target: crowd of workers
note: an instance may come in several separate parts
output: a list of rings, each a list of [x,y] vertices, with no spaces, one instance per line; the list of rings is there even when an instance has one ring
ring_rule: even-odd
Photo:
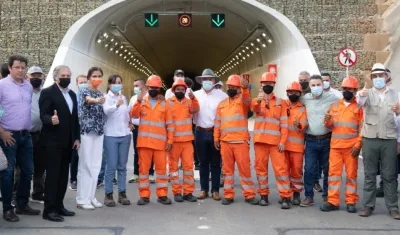
[[[128,182],[138,182],[139,199],[137,205],[148,205],[151,196],[150,183],[155,180],[157,202],[167,205],[173,202],[168,196],[168,185],[171,184],[174,202],[192,202],[210,197],[226,206],[235,201],[235,162],[238,169],[242,193],[246,203],[263,206],[269,205],[268,165],[271,160],[282,210],[296,205],[307,207],[314,205],[314,190],[322,192],[323,202],[320,211],[339,210],[343,165],[346,173],[345,197],[346,211],[355,213],[358,200],[357,183],[358,161],[361,149],[364,163],[364,179],[363,198],[359,215],[367,218],[374,211],[377,192],[376,178],[379,170],[382,181],[381,186],[387,209],[392,218],[399,219],[397,188],[398,160],[398,132],[400,125],[399,94],[390,88],[391,80],[390,72],[381,64],[375,64],[364,88],[360,90],[358,80],[351,76],[343,79],[340,91],[330,87],[331,79],[329,74],[311,75],[305,71],[300,73],[298,81],[289,82],[286,90],[288,99],[274,95],[276,81],[275,73],[265,72],[260,79],[260,89],[256,98],[251,98],[248,81],[239,75],[230,75],[225,83],[226,93],[222,90],[223,84],[210,68],[194,79],[203,87],[199,90],[192,92],[193,82],[184,76],[184,70],[175,70],[173,87],[163,95],[162,79],[156,75],[134,81],[134,95],[129,102],[122,93],[123,81],[120,75],[109,75],[106,94],[98,90],[104,81],[102,68],[91,67],[86,75],[76,77],[77,93],[69,89],[72,73],[67,65],[56,66],[53,72],[54,84],[42,90],[43,72],[37,65],[26,70],[28,60],[21,56],[11,56],[7,65],[8,71],[0,82],[0,146],[8,163],[6,169],[0,172],[4,219],[13,223],[19,220],[18,214],[39,215],[40,211],[28,206],[33,175],[33,189],[31,200],[44,201],[43,219],[60,222],[67,216],[75,216],[74,212],[66,209],[63,203],[69,180],[71,189],[76,191],[77,209],[92,210],[104,206],[94,195],[101,181],[99,175],[104,174],[104,204],[109,207],[115,207],[113,184],[118,184],[118,204],[130,205],[126,190],[127,163],[133,134],[135,155],[133,176]],[[194,173],[196,157],[199,164],[201,193],[193,196],[195,188]],[[254,145],[257,183],[252,180],[250,158],[251,141]],[[248,129],[248,118],[253,115],[255,119],[252,139]],[[219,194],[221,171],[223,176],[223,198]],[[180,167],[183,173],[183,181],[179,181]],[[323,186],[318,185],[323,172]],[[303,188],[305,198],[301,199]],[[211,188],[209,180],[211,172]]]

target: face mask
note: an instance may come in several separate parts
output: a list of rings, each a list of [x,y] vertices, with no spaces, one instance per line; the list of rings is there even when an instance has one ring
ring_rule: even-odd
[[[91,83],[93,87],[97,88],[98,87],[102,84],[103,80],[101,79],[93,78],[92,80],[91,78]]]
[[[320,96],[322,94],[323,90],[322,86],[314,86],[316,87],[311,87],[311,93],[315,96]]]
[[[78,85],[79,90],[86,88],[88,88],[88,84],[87,83],[83,83]]]
[[[380,89],[384,88],[385,86],[385,84],[386,82],[384,77],[378,77],[373,79],[373,84],[375,88]]]
[[[271,94],[274,88],[274,87],[270,85],[265,85],[267,86],[263,86],[263,89],[264,93],[269,94]]]
[[[235,97],[237,94],[237,90],[235,89],[228,89],[227,92],[228,96],[231,98]]]
[[[31,77],[30,82],[33,88],[39,88],[41,86],[42,82],[43,81],[39,78],[32,78]]]
[[[180,100],[184,98],[185,97],[185,93],[181,92],[175,92],[175,95],[178,100]]]
[[[354,95],[352,92],[348,91],[343,91],[343,96],[346,101],[351,101],[353,99]]]
[[[330,88],[330,82],[326,81],[323,81],[323,89],[327,89]]]
[[[213,87],[213,82],[211,81],[203,81],[202,83],[202,87],[207,91],[211,90]]]
[[[121,91],[123,86],[121,85],[123,84],[112,84],[110,88],[110,89],[113,93],[117,93]]]
[[[149,90],[148,92],[150,97],[154,98],[158,96],[157,95],[159,94],[159,91],[157,90]]]
[[[309,86],[309,82],[300,82],[300,84],[303,90],[306,90]]]
[[[67,88],[69,86],[70,82],[71,79],[69,78],[59,78],[59,85],[63,88]]]
[[[288,96],[290,101],[294,103],[298,101],[300,97],[300,96],[293,94]]]
[[[134,94],[137,95],[140,93],[140,88],[138,87],[134,87]]]

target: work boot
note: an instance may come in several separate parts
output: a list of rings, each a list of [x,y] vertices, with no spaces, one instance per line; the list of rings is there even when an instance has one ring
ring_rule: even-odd
[[[390,215],[393,219],[400,220],[400,214],[398,210],[396,209],[394,210],[392,210],[388,213],[390,213]]]
[[[22,207],[23,208],[17,206],[15,211],[16,213],[16,214],[33,215],[39,215],[41,211],[39,210],[38,210],[31,208],[27,203],[26,205]]]
[[[335,210],[339,210],[339,206],[336,206],[328,202],[323,203],[320,207],[320,210],[326,212],[334,211]]]
[[[116,204],[113,198],[113,193],[108,193],[110,194],[105,194],[104,202],[104,206],[105,205],[108,207],[115,207],[116,205]]]
[[[208,195],[209,197],[208,192],[204,191],[201,191],[201,192],[197,198],[201,200],[202,200],[208,197]]]
[[[292,205],[300,205],[301,201],[300,194],[299,192],[294,192],[293,194]]]
[[[367,207],[363,208],[361,211],[360,209],[359,216],[364,217],[368,217],[372,214],[373,210],[374,209],[370,207]]]
[[[143,197],[142,197],[138,200],[137,205],[145,205],[149,203],[150,202],[149,198]]]
[[[324,203],[328,202],[327,201],[327,196],[323,196],[322,198]]]
[[[163,197],[159,197],[157,201],[162,204],[164,205],[168,205],[172,204],[172,202],[168,197],[164,196]]]
[[[283,198],[281,205],[281,209],[290,209],[291,207],[291,198]]]
[[[306,197],[300,204],[301,207],[308,207],[314,205],[314,201],[313,198],[309,197]]]
[[[183,199],[190,202],[197,202],[197,197],[193,196],[190,192],[190,194],[185,195],[184,194]]]
[[[323,190],[319,182],[320,181],[316,181],[314,184],[314,185],[313,189],[314,187],[314,191],[318,192],[322,192]]]
[[[227,198],[223,198],[222,200],[222,204],[225,205],[229,205],[233,203],[234,201],[234,199]]]
[[[259,205],[262,206],[268,206],[269,204],[268,196],[267,195],[265,196],[261,196],[261,200],[259,201]]]
[[[253,198],[245,199],[245,202],[250,204],[251,205],[258,205],[259,204],[259,200],[257,200],[254,196]]]
[[[347,204],[347,210],[346,208],[347,212],[352,213],[356,213],[357,211],[357,210],[354,204]]]
[[[119,192],[118,198],[118,202],[123,205],[130,205],[130,200],[127,198],[126,193],[124,190],[123,192]]]
[[[379,183],[379,187],[377,189],[376,193],[376,197],[381,198],[385,197],[384,196],[383,186],[383,182],[382,179]]]
[[[174,196],[174,201],[179,202],[183,202],[184,200],[181,194],[177,194],[175,195]]]
[[[15,214],[14,209],[10,209],[10,210],[3,212],[3,219],[9,222],[17,222],[19,221],[19,217]]]

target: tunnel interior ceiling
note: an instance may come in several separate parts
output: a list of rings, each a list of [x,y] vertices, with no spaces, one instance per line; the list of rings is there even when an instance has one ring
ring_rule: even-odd
[[[210,68],[214,69],[249,35],[251,30],[260,23],[259,17],[249,10],[244,8],[244,4],[239,1],[218,1],[218,5],[214,5],[209,1],[198,1],[194,0],[188,5],[187,1],[166,1],[164,6],[161,1],[134,1],[127,6],[116,11],[109,17],[108,21],[117,24],[126,38],[145,58],[155,71],[163,77],[170,77],[175,69],[180,68],[186,71],[190,74],[200,74],[204,68]],[[192,12],[192,27],[184,28],[178,26],[178,15],[165,15],[161,12]],[[144,26],[144,13],[151,13],[153,12],[159,13],[159,26],[155,28],[149,28]],[[225,13],[225,28],[211,28],[210,13]],[[240,15],[236,13],[240,11]]]

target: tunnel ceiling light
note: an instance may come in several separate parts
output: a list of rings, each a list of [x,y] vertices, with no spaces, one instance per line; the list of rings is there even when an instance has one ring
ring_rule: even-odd
[[[257,42],[261,42],[261,41],[258,37],[257,40],[256,38]]]
[[[109,45],[110,44],[105,44],[106,49]]]
[[[262,45],[265,49],[266,45],[264,42]]]
[[[242,50],[243,53],[245,53],[245,50]]]
[[[247,57],[250,57],[249,53],[248,55],[247,53]]]
[[[118,42],[116,42],[115,45],[118,45]]]
[[[268,43],[272,43],[272,40],[270,39],[268,39]]]
[[[266,33],[262,33],[262,36],[265,37],[268,35]]]
[[[260,50],[257,46],[256,50],[259,51]]]
[[[113,42],[114,40],[114,38],[113,38],[109,41]]]
[[[249,50],[249,47],[246,47],[247,50]]]
[[[101,39],[99,39],[98,38],[97,43],[101,43]]]
[[[254,43],[251,43],[251,46],[254,46]]]

